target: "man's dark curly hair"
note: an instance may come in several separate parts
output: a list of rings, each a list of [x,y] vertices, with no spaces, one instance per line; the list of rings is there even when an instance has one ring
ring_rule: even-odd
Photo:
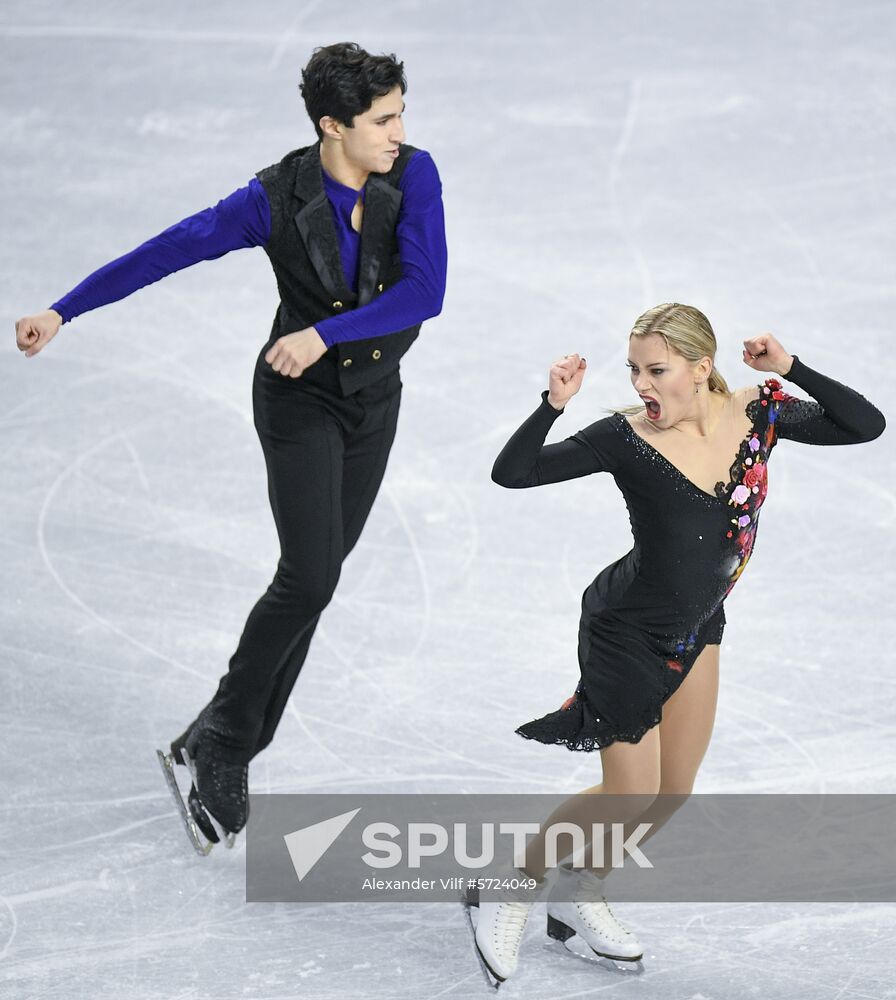
[[[347,42],[317,48],[302,73],[299,88],[309,115],[319,138],[323,135],[318,122],[324,116],[329,116],[351,128],[355,117],[370,109],[374,100],[387,94],[396,86],[400,86],[402,94],[406,92],[407,86],[402,62],[398,62],[395,55],[372,56],[355,43]]]

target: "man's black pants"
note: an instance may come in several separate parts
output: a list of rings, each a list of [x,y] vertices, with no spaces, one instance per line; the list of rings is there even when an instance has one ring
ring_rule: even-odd
[[[260,355],[253,385],[254,422],[265,454],[270,502],[282,550],[274,579],[250,613],[237,648],[211,702],[200,715],[201,733],[214,744],[216,755],[245,764],[270,743],[305,658],[320,615],[333,595],[344,559],[357,542],[381,483],[395,434],[402,384],[398,371],[344,399],[339,393],[335,369],[315,381],[283,377],[274,372]],[[334,365],[327,355],[317,365]]]

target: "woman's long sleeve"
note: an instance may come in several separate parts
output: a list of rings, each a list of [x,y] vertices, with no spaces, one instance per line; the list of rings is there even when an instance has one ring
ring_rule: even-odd
[[[777,437],[817,445],[835,445],[852,444],[870,441],[880,436],[885,428],[885,417],[876,407],[856,391],[806,366],[794,354],[792,367],[785,377],[814,398],[808,401],[786,395],[776,417]]]
[[[613,446],[619,438],[618,432],[613,429],[609,418],[598,421],[564,441],[544,446],[544,441],[554,422],[563,411],[556,410],[547,400],[547,390],[542,395],[542,403],[512,435],[494,463],[492,478],[495,483],[508,488],[526,488],[578,478],[601,471],[613,471],[617,464],[617,457]]]

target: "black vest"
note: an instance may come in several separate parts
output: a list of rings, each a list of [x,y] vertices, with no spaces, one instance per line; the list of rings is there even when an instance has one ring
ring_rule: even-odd
[[[395,228],[403,195],[397,185],[415,148],[405,144],[388,174],[371,174],[367,180],[361,236],[357,294],[350,290],[344,276],[331,206],[323,186],[319,143],[290,152],[281,161],[256,173],[267,194],[271,212],[271,235],[266,247],[276,277],[280,298],[268,345],[281,336],[304,329],[325,318],[365,305],[403,277]],[[404,330],[379,337],[337,344],[302,374],[302,380],[332,389],[337,387],[347,396],[393,372],[421,329],[419,324]]]

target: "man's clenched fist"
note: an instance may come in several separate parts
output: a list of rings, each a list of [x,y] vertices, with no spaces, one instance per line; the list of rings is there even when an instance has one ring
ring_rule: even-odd
[[[299,378],[304,371],[322,357],[327,350],[327,346],[313,327],[280,337],[265,354],[265,361],[271,365],[273,370],[284,376]]]
[[[21,318],[16,323],[16,340],[18,348],[29,357],[39,352],[56,334],[62,324],[62,316],[54,310],[47,310],[40,313]]]

